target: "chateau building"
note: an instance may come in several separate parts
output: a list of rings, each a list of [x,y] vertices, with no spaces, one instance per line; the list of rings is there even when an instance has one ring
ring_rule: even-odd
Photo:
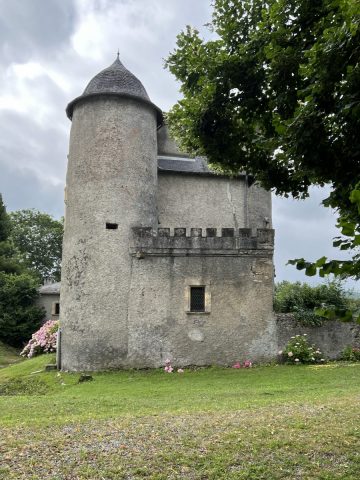
[[[61,332],[59,353],[61,369],[70,371],[162,366],[168,357],[175,366],[225,364],[249,358],[258,362],[274,357],[277,347],[275,321],[273,315],[273,245],[274,233],[271,227],[271,195],[244,173],[232,178],[213,173],[203,158],[191,158],[181,153],[168,135],[161,110],[151,102],[142,83],[117,60],[113,64],[95,76],[81,95],[68,104],[66,112],[72,122],[68,160],[65,202],[66,206],[61,287]]]

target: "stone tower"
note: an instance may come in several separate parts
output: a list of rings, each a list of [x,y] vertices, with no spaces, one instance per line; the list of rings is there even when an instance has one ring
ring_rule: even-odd
[[[157,227],[156,199],[157,177],[157,128],[162,122],[162,113],[150,100],[141,82],[123,66],[118,57],[111,66],[102,71],[91,80],[83,94],[71,102],[66,109],[67,116],[72,120],[66,184],[66,204],[61,291],[61,368],[65,370],[92,370],[114,368],[127,366],[128,332],[127,316],[131,270],[131,258],[129,254],[129,244],[132,227]]]
[[[276,328],[272,309],[274,232],[271,228],[271,196],[243,171],[232,178],[212,172],[204,159],[185,156],[169,140],[165,128],[157,129],[162,123],[162,112],[151,102],[142,84],[117,60],[93,78],[82,95],[68,104],[67,113],[72,122],[67,179],[66,209],[62,272],[60,320],[62,329],[58,362],[63,370],[79,371],[127,368],[160,367],[168,357],[177,366],[218,364],[229,365],[238,360],[269,361],[276,353]]]

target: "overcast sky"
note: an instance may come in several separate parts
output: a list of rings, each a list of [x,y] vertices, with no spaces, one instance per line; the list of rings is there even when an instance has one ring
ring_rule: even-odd
[[[170,73],[163,68],[163,59],[175,48],[176,35],[189,23],[207,36],[205,25],[211,18],[210,0],[0,0],[0,189],[8,210],[35,208],[59,217],[63,214],[63,195],[70,124],[64,112],[67,103],[80,94],[93,76],[114,61],[118,47],[123,64],[142,81],[152,101],[164,110],[168,110],[179,98],[178,85]],[[319,205],[325,193],[315,189],[312,198],[302,202],[289,199],[273,198],[273,220],[276,231],[276,272],[278,281],[285,279],[318,282],[316,277],[309,278],[291,266],[284,266],[289,258],[303,257],[312,260],[324,255],[338,258],[338,252],[331,247],[331,238],[337,234],[334,215]]]

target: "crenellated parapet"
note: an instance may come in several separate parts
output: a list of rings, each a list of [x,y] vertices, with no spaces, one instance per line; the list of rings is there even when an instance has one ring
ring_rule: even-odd
[[[252,230],[248,228],[242,228],[238,229],[230,228],[208,228],[204,229],[200,228],[159,228],[155,230],[150,227],[132,227],[132,240],[130,244],[130,251],[132,255],[141,258],[148,256],[197,256],[201,255],[212,256],[266,255],[267,256],[272,255],[274,244],[274,229],[257,229],[256,235],[252,235]]]

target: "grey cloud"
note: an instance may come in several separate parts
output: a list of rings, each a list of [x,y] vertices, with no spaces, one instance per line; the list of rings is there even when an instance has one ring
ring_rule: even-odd
[[[63,201],[64,191],[64,187],[60,184],[55,186],[47,183],[41,180],[30,170],[26,168],[20,169],[13,169],[8,166],[1,165],[1,178],[0,191],[3,195],[3,199],[8,211],[23,209],[34,208],[47,213],[51,214],[56,218],[60,218],[64,213]]]
[[[16,197],[8,194],[8,198],[16,199],[16,204],[28,202],[28,207],[32,206],[31,198],[36,199],[41,181],[47,191],[47,186],[52,187],[56,184],[64,182],[64,175],[66,164],[66,156],[68,139],[65,131],[55,128],[51,124],[41,127],[33,122],[30,118],[10,111],[0,112],[0,122],[3,126],[0,144],[0,166],[1,170],[0,181],[0,191],[9,193],[13,186],[17,185],[17,175],[21,184],[25,183],[25,172],[30,177],[25,189],[16,188]],[[8,199],[12,209],[18,208]],[[42,208],[46,210],[48,206],[46,202]],[[62,201],[62,194],[59,198],[59,205]],[[33,196],[29,195],[32,190]],[[55,208],[59,210],[59,206]]]
[[[17,62],[27,62],[29,58],[43,56],[48,57],[53,55],[57,48],[69,42],[69,38],[75,27],[76,23],[76,11],[73,0],[0,0],[0,43],[1,47],[0,52],[2,62],[8,63]]]

